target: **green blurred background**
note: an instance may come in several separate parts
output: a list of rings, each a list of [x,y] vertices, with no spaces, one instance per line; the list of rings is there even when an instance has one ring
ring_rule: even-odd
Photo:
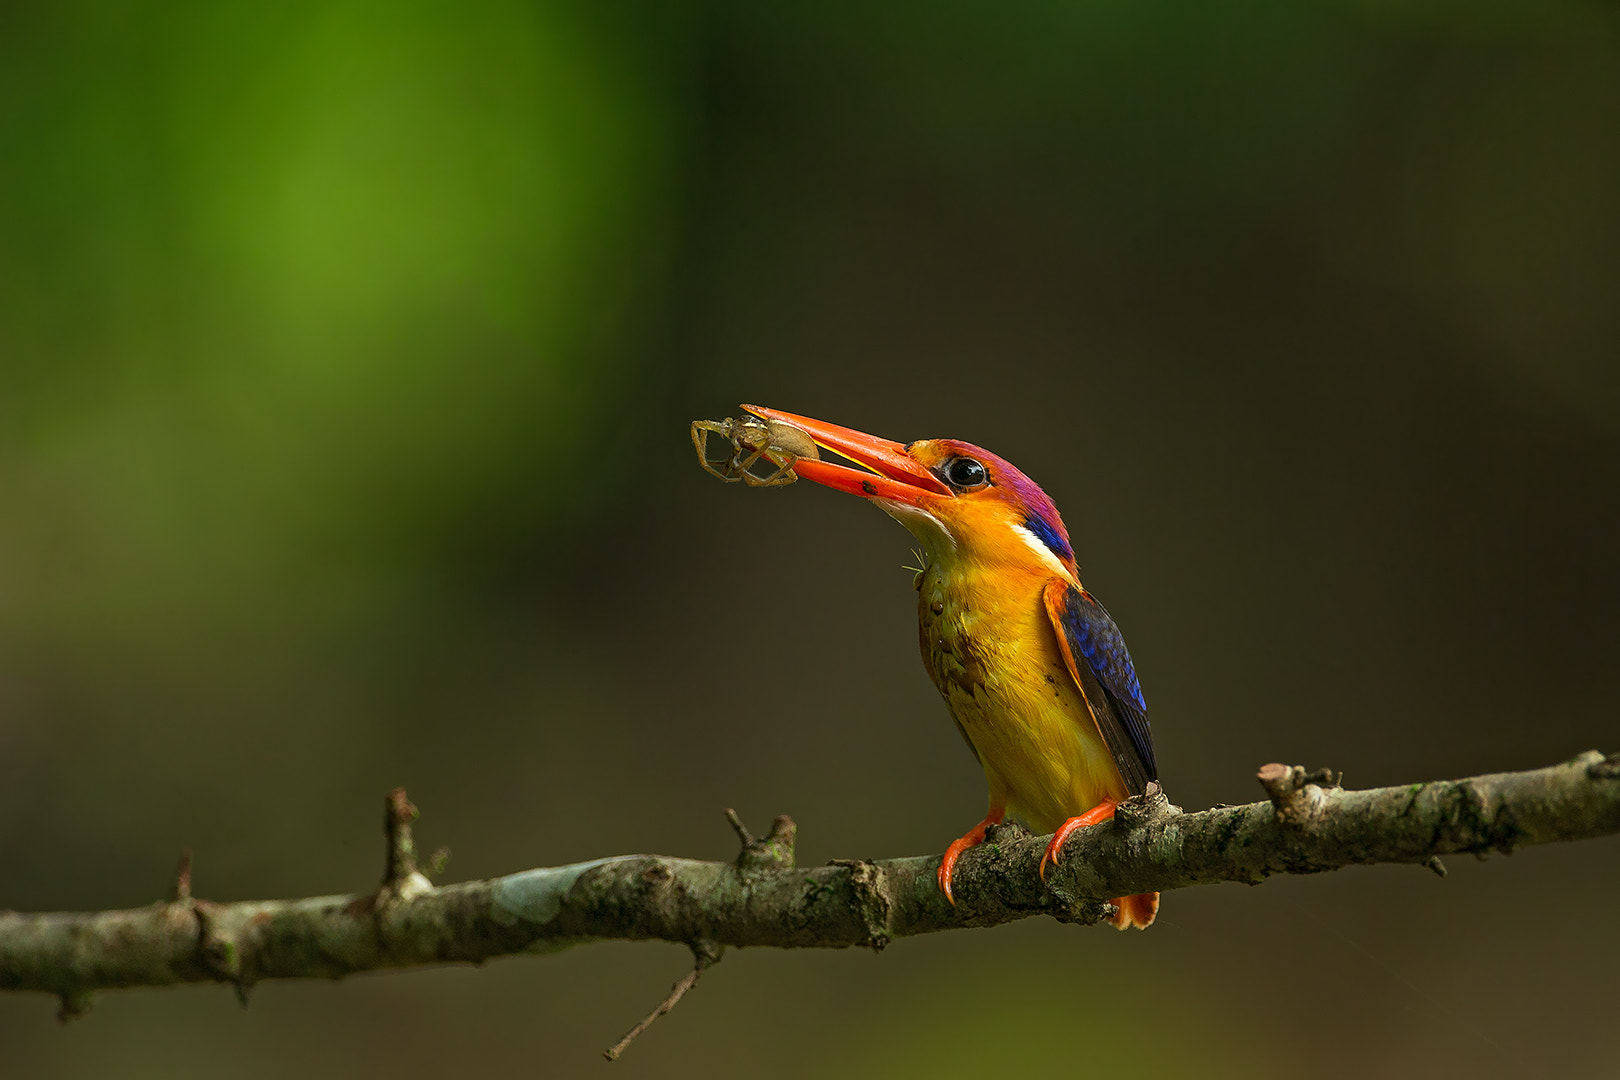
[[[735,843],[719,811],[796,816],[804,862],[936,852],[981,815],[984,785],[917,661],[907,534],[859,501],[808,486],[760,492],[716,483],[693,464],[686,424],[753,400],[897,437],[967,437],[1026,467],[1064,509],[1086,576],[1128,633],[1151,705],[1167,790],[1187,808],[1257,798],[1253,769],[1269,759],[1336,766],[1357,787],[1548,764],[1590,747],[1618,750],[1614,677],[1620,590],[1620,19],[1610,4],[1499,2],[853,4],[388,4],[344,0],[260,9],[200,3],[6,6],[0,14],[0,907],[75,910],[146,904],[162,894],[181,846],[196,849],[198,893],[220,899],[367,890],[381,871],[381,796],[402,782],[422,809],[420,843],[452,848],[455,880],[635,850],[724,859]],[[616,1075],[1246,1075],[1307,1063],[1315,1075],[1528,1075],[1612,1068],[1620,845],[1612,840],[1453,864],[1448,880],[1405,867],[1174,893],[1146,935],[1031,923],[897,943],[883,954],[735,952],[613,1069]],[[0,996],[6,1076],[598,1075],[598,1054],[659,998],[688,962],[676,946],[606,944],[487,966],[259,987],[247,1012],[217,986],[103,995],[88,1020],[62,1028],[42,996]]]

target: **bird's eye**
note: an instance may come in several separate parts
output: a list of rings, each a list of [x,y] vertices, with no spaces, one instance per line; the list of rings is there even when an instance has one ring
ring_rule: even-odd
[[[946,467],[946,478],[954,486],[960,488],[973,488],[981,486],[987,482],[988,478],[985,468],[979,461],[965,457],[958,457],[949,462]]]

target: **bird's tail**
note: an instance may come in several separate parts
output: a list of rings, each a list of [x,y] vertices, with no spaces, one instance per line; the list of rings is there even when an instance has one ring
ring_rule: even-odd
[[[1109,921],[1117,928],[1123,930],[1130,928],[1145,929],[1154,922],[1159,906],[1159,893],[1146,893],[1114,899],[1113,903],[1119,910]]]

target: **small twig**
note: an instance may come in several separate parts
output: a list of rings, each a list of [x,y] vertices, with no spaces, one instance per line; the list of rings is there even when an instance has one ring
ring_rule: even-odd
[[[719,960],[719,950],[712,942],[701,941],[693,946],[694,968],[672,986],[671,991],[664,1001],[645,1017],[613,1046],[602,1053],[607,1061],[615,1061],[633,1041],[650,1027],[657,1019],[671,1011],[681,999],[695,984],[703,972]],[[740,829],[742,825],[728,809],[727,814]]]
[[[391,904],[412,899],[433,891],[433,883],[418,867],[412,825],[419,815],[417,808],[408,800],[406,789],[398,786],[385,797],[385,830],[386,846],[384,875],[378,890],[369,896],[357,898],[346,909],[355,914],[374,912]],[[448,850],[441,853],[447,860]],[[441,856],[435,853],[434,861]]]
[[[388,845],[384,879],[384,884],[398,884],[413,876],[417,872],[414,843],[411,825],[418,815],[417,808],[409,802],[405,787],[396,787],[386,797],[385,831]]]
[[[171,900],[178,903],[190,900],[192,895],[192,880],[193,854],[190,848],[184,848],[179,860],[171,893]]]
[[[756,841],[752,833],[742,821],[736,811],[732,808],[725,808],[724,815],[738,836],[743,848],[747,849],[753,846]]]

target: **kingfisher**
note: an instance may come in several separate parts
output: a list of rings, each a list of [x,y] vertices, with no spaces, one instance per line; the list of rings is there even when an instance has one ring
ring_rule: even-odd
[[[1106,610],[1082,585],[1067,529],[1047,494],[1011,463],[973,444],[953,439],[928,439],[903,444],[818,420],[756,405],[742,406],[754,416],[801,429],[818,445],[864,468],[802,455],[791,462],[796,476],[869,500],[908,529],[921,545],[922,566],[916,577],[921,652],[925,667],[987,779],[988,805],[984,819],[948,847],[938,870],[938,884],[953,905],[952,874],[958,859],[1009,816],[1041,834],[1053,833],[1040,864],[1040,874],[1059,861],[1064,842],[1077,829],[1109,820],[1120,800],[1143,793],[1157,772],[1145,700],[1123,636]],[[1117,898],[1111,922],[1121,929],[1150,926],[1158,910],[1158,893]]]

